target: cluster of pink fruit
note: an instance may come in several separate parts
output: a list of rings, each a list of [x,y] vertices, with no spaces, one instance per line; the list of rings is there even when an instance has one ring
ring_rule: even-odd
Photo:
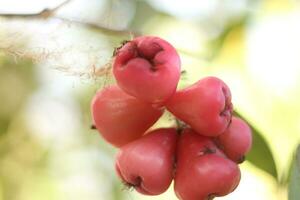
[[[115,165],[117,174],[127,186],[133,187],[139,192],[146,195],[158,195],[166,191],[173,180],[176,196],[181,200],[208,200],[218,196],[223,196],[229,194],[238,186],[241,174],[238,164],[242,162],[246,153],[250,150],[252,141],[251,131],[247,123],[241,119],[232,116],[233,109],[231,101],[231,94],[227,85],[221,80],[215,77],[207,77],[182,90],[176,91],[177,86],[180,76],[180,59],[174,47],[164,40],[157,37],[143,36],[127,42],[121,47],[116,50],[113,66],[113,72],[118,85],[107,87],[97,93],[92,102],[92,113],[94,125],[106,141],[115,146],[120,148]],[[172,113],[177,120],[181,122],[179,127],[170,127],[147,131],[163,114],[165,108]]]

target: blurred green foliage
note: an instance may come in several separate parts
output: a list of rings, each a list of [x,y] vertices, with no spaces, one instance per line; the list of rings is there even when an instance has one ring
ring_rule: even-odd
[[[12,56],[0,56],[0,103],[1,101],[0,111],[0,182],[3,199],[17,199],[23,185],[26,180],[31,178],[33,173],[37,170],[39,165],[44,164],[44,151],[36,140],[29,135],[26,125],[22,119],[21,112],[31,94],[37,86],[37,79],[35,73],[35,67],[30,60],[22,60],[16,63]]]
[[[300,196],[300,147],[299,145],[295,155],[293,162],[289,186],[289,200],[298,200]]]
[[[276,180],[278,179],[278,175],[274,158],[270,149],[269,145],[266,140],[258,130],[252,125],[248,122],[249,125],[252,131],[252,135],[253,139],[252,144],[252,148],[250,152],[247,155],[246,159],[257,167],[263,170],[273,176]],[[242,115],[237,112],[233,113],[246,121],[248,121]]]
[[[21,62],[21,63],[17,64],[12,56],[8,57],[0,56],[0,99],[2,106],[0,106],[0,135],[6,133],[6,131],[12,118],[13,118],[22,107],[26,101],[27,98],[36,86],[36,80],[34,77],[34,67],[31,61],[27,60]]]

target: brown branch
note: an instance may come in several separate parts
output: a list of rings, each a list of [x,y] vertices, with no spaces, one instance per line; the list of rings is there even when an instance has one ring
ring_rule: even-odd
[[[6,18],[26,18],[28,19],[41,18],[45,19],[53,16],[55,13],[57,11],[64,6],[71,2],[71,0],[67,0],[59,4],[55,7],[50,9],[51,8],[46,8],[39,12],[35,13],[4,13],[0,13],[0,16]]]
[[[67,0],[58,5],[54,8],[51,9],[53,13],[60,9],[71,2],[73,0]]]
[[[67,19],[62,17],[54,16],[52,17],[58,19],[59,19],[68,23],[76,24],[82,26],[99,31],[100,31],[109,35],[122,35],[136,37],[141,35],[141,33],[137,31],[125,30],[120,30],[112,29],[102,26],[98,24],[87,22],[80,21],[76,20]],[[0,15],[1,17],[1,13]]]
[[[87,27],[92,29],[99,30],[102,32],[109,34],[118,35],[123,35],[135,37],[142,34],[135,31],[111,29],[97,24],[75,20],[73,20],[57,16],[55,16],[55,13],[60,9],[67,4],[71,2],[71,0],[67,0],[53,8],[46,8],[39,12],[35,13],[0,13],[0,17],[11,19],[47,19],[52,18],[59,19],[68,23],[71,23]]]

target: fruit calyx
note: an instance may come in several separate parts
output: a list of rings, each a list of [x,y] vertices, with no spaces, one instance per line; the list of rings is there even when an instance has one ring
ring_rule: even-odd
[[[127,42],[117,49],[115,55],[118,56],[122,56],[124,57],[121,63],[123,67],[124,66],[125,66],[132,60],[130,59],[141,58],[146,60],[149,62],[151,71],[155,71],[157,70],[157,66],[159,63],[155,60],[155,56],[160,52],[164,50],[157,42],[153,42],[149,44],[150,46],[151,47],[147,46],[147,48],[143,47],[146,45],[140,44],[140,45],[135,41],[127,41]],[[122,55],[120,54],[125,53]]]

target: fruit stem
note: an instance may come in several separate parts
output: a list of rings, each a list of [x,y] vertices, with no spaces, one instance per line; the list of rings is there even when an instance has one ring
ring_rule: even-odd
[[[245,156],[241,156],[237,161],[238,164],[241,164],[245,161],[246,157]]]
[[[183,122],[181,121],[176,118],[175,117],[176,128],[178,135],[181,135],[182,131],[188,126]]]
[[[209,194],[207,198],[207,200],[213,200],[215,197],[215,195],[213,194]]]

